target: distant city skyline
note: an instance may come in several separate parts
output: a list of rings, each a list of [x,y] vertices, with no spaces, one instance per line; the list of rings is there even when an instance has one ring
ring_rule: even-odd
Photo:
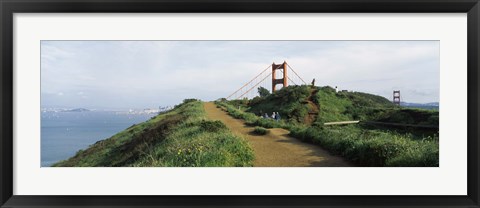
[[[279,63],[287,61],[308,84],[315,77],[317,86],[338,86],[339,90],[357,91],[379,95],[391,100],[393,90],[401,90],[402,102],[421,103],[439,102],[439,77],[440,47],[439,41],[41,41],[41,107],[62,107],[112,109],[130,109],[157,108],[161,106],[172,106],[187,98],[197,98],[207,101],[226,97],[274,62]]]

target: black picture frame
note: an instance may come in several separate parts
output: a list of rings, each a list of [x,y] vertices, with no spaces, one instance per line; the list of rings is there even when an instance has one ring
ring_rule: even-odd
[[[479,0],[410,0],[406,1],[396,0],[271,0],[133,0],[71,0],[0,0],[1,20],[1,50],[0,54],[1,74],[0,96],[1,100],[0,157],[0,207],[137,207],[276,207],[370,207],[374,206],[387,207],[479,207],[479,134],[479,74],[479,31],[480,7]],[[468,23],[468,159],[468,194],[464,196],[351,196],[35,196],[13,195],[13,119],[13,47],[13,13],[118,13],[154,13],[158,12],[169,13],[201,13],[205,12],[222,13],[312,13],[323,12],[338,13],[467,13]]]

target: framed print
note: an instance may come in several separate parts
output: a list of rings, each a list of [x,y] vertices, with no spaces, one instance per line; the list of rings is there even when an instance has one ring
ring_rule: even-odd
[[[477,0],[457,1],[300,1],[152,1],[5,1],[1,2],[2,29],[1,38],[1,106],[2,110],[0,200],[2,207],[99,207],[108,206],[131,207],[208,207],[212,206],[233,207],[346,207],[379,206],[419,207],[424,206],[479,207],[478,156],[479,5]]]

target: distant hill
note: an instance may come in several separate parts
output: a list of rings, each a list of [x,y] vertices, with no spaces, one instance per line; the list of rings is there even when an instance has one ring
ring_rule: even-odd
[[[400,106],[439,106],[439,102],[422,103],[414,103],[404,102],[399,103],[402,105]]]
[[[400,105],[404,107],[414,108],[431,109],[439,109],[439,102],[421,103],[415,103],[401,102]]]
[[[74,108],[76,109],[64,110],[61,112],[86,112],[90,111],[90,110],[83,108]]]

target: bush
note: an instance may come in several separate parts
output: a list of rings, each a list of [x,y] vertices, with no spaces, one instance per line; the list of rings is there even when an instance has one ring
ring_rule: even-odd
[[[183,102],[184,104],[187,103],[198,101],[200,100],[191,98],[189,99],[184,99]]]
[[[262,97],[268,97],[266,96],[270,95],[269,89],[268,91],[267,89],[263,87],[259,87],[258,90],[259,96]]]
[[[200,123],[200,127],[205,131],[212,132],[218,132],[218,131],[227,129],[227,128],[223,122],[217,120],[215,121],[202,120]]]
[[[267,128],[260,127],[256,126],[258,127],[255,127],[253,132],[256,134],[260,135],[264,135],[268,134],[270,130],[266,129]]]

